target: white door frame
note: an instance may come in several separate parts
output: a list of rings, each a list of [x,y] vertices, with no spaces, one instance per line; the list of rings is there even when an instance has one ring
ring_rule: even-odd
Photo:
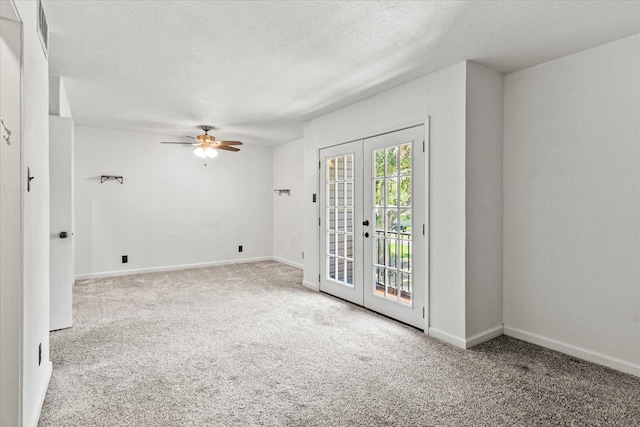
[[[430,178],[430,116],[427,116],[426,120],[422,123],[409,124],[392,129],[388,131],[351,140],[346,142],[318,147],[316,152],[318,160],[322,158],[322,151],[330,148],[357,141],[363,141],[366,139],[418,126],[424,126],[424,138],[423,142],[424,158],[422,184],[422,201],[424,208],[423,212],[424,234],[422,241],[423,266],[424,293],[423,298],[424,316],[422,328],[426,334],[430,325],[430,220]],[[323,228],[319,223],[318,232],[318,261],[319,283],[321,283],[323,263],[322,259],[325,255],[324,242],[322,235],[324,233]],[[320,167],[317,180],[317,185],[318,195],[320,196],[323,184],[322,175],[322,164],[319,160]],[[356,232],[362,235],[362,217],[355,221]],[[321,211],[325,207],[320,203],[318,203],[317,210],[317,216],[319,220],[321,216]],[[320,285],[318,290],[322,291]]]

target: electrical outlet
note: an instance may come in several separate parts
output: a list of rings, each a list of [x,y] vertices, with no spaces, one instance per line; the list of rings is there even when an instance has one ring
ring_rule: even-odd
[[[128,255],[123,255],[122,258],[122,263],[128,263]]]
[[[238,252],[243,252],[243,247],[241,244],[238,248]]]
[[[43,344],[39,343],[38,350],[38,366],[42,365],[41,364],[42,358],[42,345]]]

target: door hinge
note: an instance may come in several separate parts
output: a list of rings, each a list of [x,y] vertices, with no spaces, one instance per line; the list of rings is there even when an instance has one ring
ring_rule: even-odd
[[[422,233],[424,237],[425,234],[425,224],[423,224],[422,227]]]
[[[321,280],[321,274],[319,274],[318,277],[318,281],[320,284]]]
[[[424,139],[423,142],[423,154],[425,151],[426,143]]]
[[[321,161],[318,162],[319,166],[319,171],[321,168]]]
[[[321,224],[321,218],[319,217],[318,225],[320,226]]]
[[[422,317],[424,320],[425,316],[425,307],[423,307],[422,310]]]

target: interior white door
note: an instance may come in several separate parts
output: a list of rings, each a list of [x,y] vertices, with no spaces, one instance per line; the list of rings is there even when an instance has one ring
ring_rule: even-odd
[[[424,125],[414,127],[320,150],[320,249],[321,259],[320,290],[368,308],[421,329],[425,328],[426,287],[425,180]]]
[[[364,140],[364,222],[369,224],[365,229],[364,250],[364,305],[368,308],[421,329],[425,329],[425,268],[426,262],[425,249],[426,229],[425,225],[424,152],[424,125],[389,133]]]
[[[320,272],[320,290],[360,305],[363,305],[362,271],[363,258],[362,253],[362,210],[361,206],[362,194],[362,140],[320,150],[320,195],[319,204],[321,208],[320,223]]]
[[[55,330],[72,327],[72,290],[75,279],[73,257],[73,229],[72,216],[73,194],[73,150],[74,128],[72,119],[63,117],[50,116],[49,122],[50,140],[50,225],[51,232],[50,249],[50,330]]]
[[[22,342],[21,338],[23,331],[22,312],[22,255],[23,251],[21,223],[23,212],[22,208],[21,127],[21,95],[22,91],[21,74],[22,32],[21,24],[14,20],[0,17],[0,221],[0,421],[0,426],[15,426],[22,425],[20,410],[22,399],[21,387],[22,371]],[[0,10],[2,14],[6,2],[3,1]]]

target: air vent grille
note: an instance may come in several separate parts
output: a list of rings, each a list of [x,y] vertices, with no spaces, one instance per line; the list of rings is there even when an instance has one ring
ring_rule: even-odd
[[[43,1],[39,0],[38,3],[38,32],[44,52],[46,58],[48,54],[49,30],[47,20],[42,2]]]

